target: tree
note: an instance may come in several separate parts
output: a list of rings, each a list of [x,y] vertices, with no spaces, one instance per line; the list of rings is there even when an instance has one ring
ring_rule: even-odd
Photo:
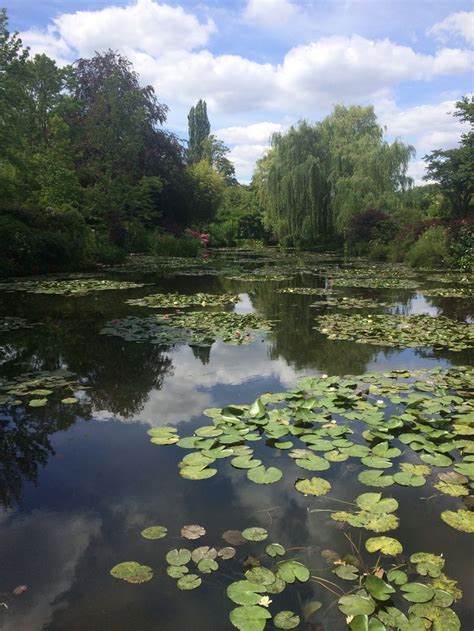
[[[191,181],[192,199],[192,215],[191,220],[193,224],[202,225],[212,221],[221,203],[225,185],[222,176],[211,167],[206,160],[202,160],[188,167],[188,173]]]
[[[411,185],[411,181],[406,174],[409,159],[414,149],[398,141],[389,144],[383,140],[383,130],[378,124],[372,108],[336,106],[332,114],[313,126],[304,120],[284,134],[275,134],[272,139],[270,152],[258,163],[254,181],[264,207],[266,223],[284,243],[297,245],[322,243],[345,236],[352,216],[373,207],[386,212],[392,211],[400,204],[399,193]]]
[[[458,148],[446,150],[434,150],[424,158],[427,164],[425,177],[423,179],[436,182],[441,192],[447,201],[450,217],[457,219],[467,218],[474,210],[474,98],[463,97],[456,105],[454,116],[458,117],[461,121],[469,123],[470,127],[469,131],[461,135],[460,144]]]
[[[191,164],[198,162],[205,157],[204,141],[209,137],[210,131],[210,124],[207,113],[207,106],[206,101],[200,99],[197,104],[190,109],[188,116],[188,159]]]
[[[225,181],[229,185],[234,185],[238,182],[235,177],[235,168],[233,164],[227,157],[231,150],[226,146],[222,140],[218,139],[214,135],[210,134],[202,143],[203,151],[203,157],[217,172],[221,174]]]

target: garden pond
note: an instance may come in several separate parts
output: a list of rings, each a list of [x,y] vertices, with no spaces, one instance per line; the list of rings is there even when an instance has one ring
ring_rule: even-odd
[[[177,631],[296,629],[308,631],[469,630],[474,628],[472,561],[474,545],[474,284],[471,275],[440,270],[414,271],[400,266],[274,249],[228,250],[199,259],[155,259],[135,255],[124,265],[95,273],[8,280],[0,282],[0,628],[6,631]]]

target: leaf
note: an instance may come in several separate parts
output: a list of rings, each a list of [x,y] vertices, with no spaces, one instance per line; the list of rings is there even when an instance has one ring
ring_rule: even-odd
[[[160,539],[166,537],[168,531],[166,527],[162,526],[151,526],[141,531],[141,536],[147,539]]]
[[[176,566],[185,565],[191,560],[191,552],[186,549],[174,549],[169,551],[166,556],[166,561],[169,563],[167,564]]]
[[[196,564],[203,559],[215,559],[218,554],[216,549],[208,546],[202,546],[197,548],[192,551],[192,559]],[[231,550],[235,551],[232,547]]]
[[[198,539],[206,533],[206,531],[204,527],[197,525],[185,525],[181,530],[181,536],[187,539],[192,540]]]
[[[178,579],[180,578],[189,572],[189,570],[187,566],[183,565],[181,566],[168,566],[167,569],[167,573],[171,578]]]
[[[203,573],[210,573],[218,569],[218,564],[214,559],[208,558],[204,558],[199,561],[197,565],[199,570]]]
[[[299,458],[295,459],[295,463],[300,467],[306,470],[313,471],[322,471],[330,469],[330,463],[325,459],[310,453],[304,458]]]
[[[233,547],[224,547],[220,549],[219,549],[217,555],[224,560],[228,560],[234,558],[236,554],[236,549]]]
[[[268,533],[266,529],[259,527],[250,527],[243,530],[241,534],[244,539],[248,541],[263,541],[268,537]]]
[[[280,629],[293,629],[297,627],[300,623],[300,619],[298,615],[291,611],[282,611],[274,615],[273,622],[276,627]]]
[[[265,548],[265,553],[271,557],[282,556],[283,556],[286,552],[285,548],[281,545],[277,543],[271,543],[273,544],[268,544]]]
[[[392,475],[383,475],[383,471],[370,469],[360,473],[358,476],[358,480],[362,483],[369,486],[382,487],[390,486],[394,483],[394,479]]]
[[[429,464],[440,467],[446,467],[452,465],[452,459],[442,454],[436,453],[438,454],[421,454],[420,459]]]
[[[425,604],[417,604],[410,607],[410,612],[423,619],[425,618],[433,623],[432,627],[434,631],[461,631],[461,624],[459,618],[452,609],[440,608],[431,603]]]
[[[410,562],[416,565],[417,573],[423,576],[427,576],[428,575],[433,578],[439,577],[446,561],[440,556],[424,552],[420,552],[410,555]]]
[[[310,479],[298,479],[295,484],[295,488],[301,493],[305,495],[321,496],[327,494],[331,490],[331,486],[329,482],[322,478],[314,477]]]
[[[467,510],[461,509],[455,512],[447,510],[441,513],[441,519],[450,526],[455,529],[459,531],[474,534],[474,513]]]
[[[333,571],[340,578],[344,580],[354,580],[358,578],[359,572],[357,568],[353,565],[344,563],[344,564],[337,565]]]
[[[373,599],[367,595],[355,594],[353,595],[342,596],[338,601],[340,611],[347,616],[368,615],[372,614],[375,609],[375,603]]]
[[[66,397],[68,398],[63,398],[61,401],[61,403],[69,405],[70,404],[74,404],[78,402],[78,399],[74,397]]]
[[[408,579],[407,574],[401,570],[395,569],[393,570],[392,570],[387,573],[387,577],[388,581],[395,584],[396,585],[402,585],[406,583],[407,583]]]
[[[407,600],[411,602],[419,603],[423,603],[429,601],[433,598],[434,594],[434,590],[427,585],[416,582],[411,583],[406,583],[400,587],[401,591],[404,592],[403,597]]]
[[[229,617],[232,624],[240,631],[263,631],[266,624],[266,620],[271,618],[271,614],[266,608],[255,605],[251,605],[249,606],[243,606],[232,610]]]
[[[46,398],[43,398],[39,399],[31,399],[28,404],[31,407],[42,407],[46,405],[48,401]]]
[[[393,477],[396,483],[400,485],[405,486],[417,487],[422,486],[426,483],[426,479],[422,476],[409,472],[398,472],[393,475]]]
[[[311,601],[303,606],[303,614],[305,622],[309,622],[315,612],[317,612],[322,607],[322,603],[318,601]]]
[[[241,580],[230,584],[227,588],[227,594],[228,598],[237,604],[242,605],[254,605],[258,604],[262,594],[266,591],[264,585],[253,583],[247,580]]]
[[[249,540],[242,536],[242,531],[234,530],[228,530],[223,533],[222,538],[228,543],[234,546],[244,544]]]
[[[307,567],[300,562],[291,560],[292,561],[285,561],[278,565],[277,576],[287,583],[294,583],[296,579],[301,582],[305,582],[309,580],[310,576],[310,573]]]
[[[357,505],[362,509],[366,511],[380,514],[383,513],[390,513],[395,511],[398,507],[398,501],[392,498],[382,498],[382,493],[365,493],[358,496],[356,500]]]
[[[385,601],[390,599],[392,594],[396,591],[392,586],[386,583],[380,578],[373,575],[370,575],[366,577],[364,584],[367,590],[374,599],[381,601]]]
[[[116,565],[110,570],[110,574],[115,578],[123,580],[130,583],[138,584],[146,582],[153,578],[153,570],[149,566],[143,565],[133,561],[123,562]]]
[[[196,466],[188,466],[180,468],[180,475],[184,478],[192,480],[200,480],[207,479],[214,476],[217,472],[217,470],[212,468],[203,468]]]
[[[265,406],[259,397],[250,407],[248,411],[249,416],[254,417],[261,417],[265,415],[266,409],[265,411]]]
[[[258,459],[254,459],[249,455],[245,455],[243,456],[238,456],[232,459],[231,462],[232,466],[243,469],[250,469],[258,467],[262,464],[262,461]]]
[[[275,582],[276,577],[272,571],[264,567],[255,567],[244,572],[246,577],[251,583],[262,585],[269,585]]]
[[[366,551],[373,552],[379,551],[386,555],[395,556],[403,552],[403,548],[400,542],[396,539],[389,537],[383,536],[369,538],[365,543]]]
[[[177,586],[179,589],[184,591],[191,590],[198,588],[202,584],[202,579],[198,576],[194,574],[187,574],[179,578],[177,582]]]
[[[247,470],[247,478],[255,483],[260,484],[270,484],[274,483],[278,481],[282,478],[282,474],[281,470],[275,467],[270,467],[266,468],[262,465],[255,468]]]

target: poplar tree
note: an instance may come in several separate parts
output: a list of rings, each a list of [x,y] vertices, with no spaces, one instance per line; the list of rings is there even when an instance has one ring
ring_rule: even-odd
[[[197,104],[190,109],[188,116],[188,133],[189,137],[188,146],[188,161],[193,164],[205,158],[205,142],[208,138],[210,134],[210,124],[207,113],[207,106],[206,101],[200,99]]]

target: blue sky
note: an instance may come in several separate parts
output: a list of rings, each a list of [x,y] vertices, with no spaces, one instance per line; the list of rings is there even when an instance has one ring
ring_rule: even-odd
[[[108,48],[118,49],[132,60],[143,81],[154,86],[159,98],[170,106],[168,127],[185,137],[188,109],[200,98],[206,98],[213,131],[230,146],[240,179],[248,182],[256,159],[262,154],[273,131],[282,130],[301,119],[318,120],[328,114],[335,103],[373,104],[389,139],[399,137],[415,145],[418,154],[410,169],[417,181],[423,175],[423,155],[434,148],[456,146],[461,130],[459,122],[450,115],[454,101],[473,90],[474,14],[471,1],[461,0],[216,0],[191,1],[126,0],[9,0],[7,7],[12,28],[19,31],[32,52],[45,52],[63,64]]]

